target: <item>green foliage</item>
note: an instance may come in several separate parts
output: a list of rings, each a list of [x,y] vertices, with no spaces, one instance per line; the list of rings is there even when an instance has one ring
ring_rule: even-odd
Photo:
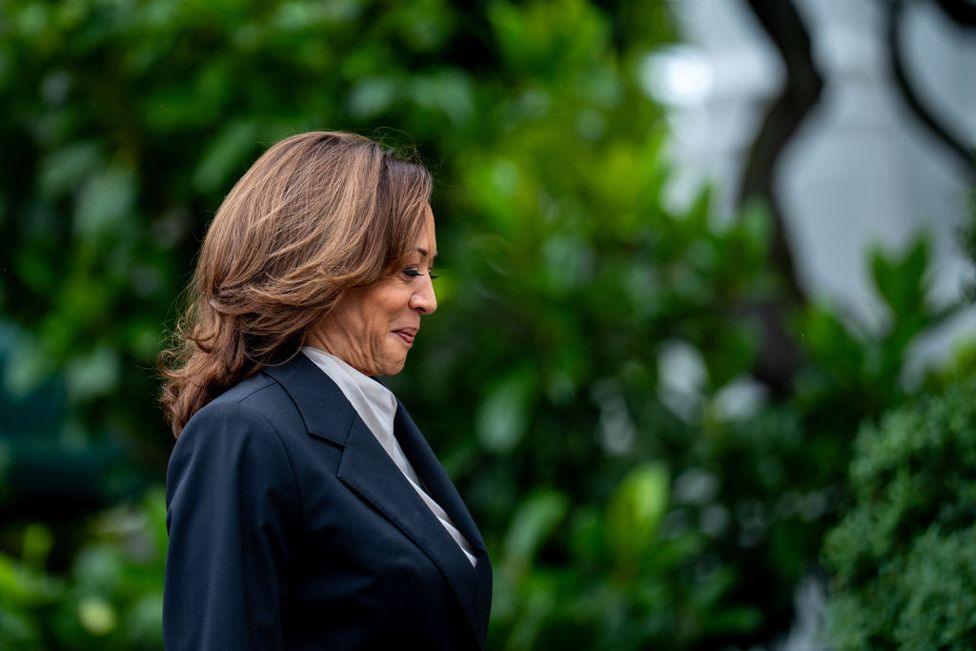
[[[164,569],[166,544],[164,496],[161,491],[152,491],[138,504],[118,507],[91,520],[86,541],[75,557],[69,572],[62,576],[52,574],[45,566],[55,541],[48,529],[38,524],[30,525],[23,530],[20,559],[0,552],[0,642],[11,651],[59,648],[103,650],[158,649],[162,644],[162,599],[160,577]]]
[[[667,507],[669,478],[663,467],[647,465],[634,469],[624,477],[608,505],[603,529],[616,566],[624,571],[640,562],[651,552],[656,534]]]
[[[799,326],[805,349],[813,362],[801,378],[801,394],[811,401],[820,400],[826,397],[850,400],[843,395],[853,393],[870,402],[866,412],[877,414],[886,406],[896,404],[902,393],[903,369],[911,345],[920,334],[945,321],[961,308],[961,304],[934,305],[930,299],[928,239],[922,237],[903,252],[885,252],[877,247],[870,254],[869,267],[874,286],[885,310],[881,325],[872,332],[845,321],[832,310],[822,307],[811,308],[803,316]]]
[[[972,649],[976,643],[976,487],[972,480],[976,470],[976,403],[973,399],[976,381],[951,385],[942,395],[929,396],[886,416],[880,425],[865,427],[857,437],[850,475],[854,501],[852,509],[826,539],[825,560],[834,574],[834,588],[829,611],[829,633],[839,650],[856,649]]]
[[[708,544],[702,535],[689,532],[662,537],[661,520],[668,503],[668,475],[659,464],[640,464],[625,475],[602,508],[577,508],[569,527],[557,526],[567,514],[565,499],[557,493],[546,493],[533,497],[520,508],[513,519],[496,577],[495,618],[509,648],[644,648],[649,640],[658,641],[667,648],[682,648],[705,635],[718,635],[748,631],[758,624],[759,614],[748,607],[729,607],[724,600],[734,580],[733,570],[715,565],[700,568],[693,577],[683,576],[691,562]],[[534,557],[547,536],[562,535],[569,539],[558,549],[569,558],[559,565]]]

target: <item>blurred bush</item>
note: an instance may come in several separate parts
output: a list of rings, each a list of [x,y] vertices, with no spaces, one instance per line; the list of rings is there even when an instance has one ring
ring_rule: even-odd
[[[859,424],[901,403],[912,384],[905,364],[915,338],[957,309],[927,302],[927,246],[874,254],[870,268],[887,314],[883,328],[866,330],[834,309],[788,301],[779,269],[769,263],[769,220],[759,205],[726,224],[712,220],[708,190],[687,206],[663,199],[668,177],[666,123],[643,87],[644,56],[674,37],[666,3],[490,2],[456,5],[434,0],[415,2],[152,2],[3,0],[0,27],[0,261],[0,346],[5,350],[2,413],[17,413],[0,434],[0,548],[5,549],[0,646],[14,648],[154,648],[162,579],[161,551],[132,556],[127,542],[100,534],[89,518],[117,503],[138,504],[145,486],[161,483],[171,441],[156,408],[152,364],[207,223],[226,191],[266,145],[290,133],[319,128],[353,129],[394,143],[414,141],[433,169],[440,255],[439,313],[427,322],[405,371],[388,382],[414,415],[461,489],[488,541],[496,571],[492,649],[592,648],[686,650],[764,644],[789,627],[794,587],[815,567],[823,533],[836,521],[844,497],[851,439]],[[763,317],[769,304],[791,318],[780,325],[799,360],[773,389],[754,373],[769,335]],[[151,499],[135,509],[145,538],[158,534],[160,505]]]
[[[829,613],[829,634],[838,651],[880,648],[905,650],[926,649],[968,650],[976,647],[976,482],[976,381],[970,380],[949,385],[941,394],[927,396],[886,416],[879,425],[865,427],[856,438],[854,458],[849,469],[854,505],[826,539],[825,561],[834,574]]]
[[[23,529],[20,558],[0,552],[0,646],[11,651],[46,649],[99,650],[145,650],[162,648],[161,612],[162,606],[161,577],[164,571],[166,546],[165,501],[161,489],[147,493],[140,503],[115,508],[86,521],[87,537],[66,573],[52,573],[47,566],[49,553],[54,542],[51,532],[41,524],[31,524]]]

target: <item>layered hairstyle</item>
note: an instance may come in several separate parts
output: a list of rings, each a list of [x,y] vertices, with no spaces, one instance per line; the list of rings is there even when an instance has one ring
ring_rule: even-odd
[[[431,176],[422,164],[364,136],[342,132],[318,131],[294,135],[271,146],[245,173],[226,196],[205,234],[191,282],[184,292],[183,310],[156,362],[163,382],[159,400],[173,435],[177,438],[192,415],[219,394],[265,367],[285,362],[299,351],[308,330],[331,312],[349,289],[372,285],[406,262],[410,248],[423,231],[432,188]]]

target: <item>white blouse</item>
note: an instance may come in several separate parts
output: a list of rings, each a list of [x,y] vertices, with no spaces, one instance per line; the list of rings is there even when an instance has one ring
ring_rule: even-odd
[[[392,432],[398,402],[394,394],[384,386],[334,355],[315,347],[305,346],[300,350],[333,380],[402,473],[459,546],[472,565],[476,566],[476,558],[468,541],[456,527],[444,509],[434,501],[420,485],[420,480]]]

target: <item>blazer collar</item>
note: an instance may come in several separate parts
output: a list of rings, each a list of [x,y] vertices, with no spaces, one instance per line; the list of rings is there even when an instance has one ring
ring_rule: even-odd
[[[290,360],[279,365],[263,367],[263,372],[275,379],[287,392],[298,409],[308,433],[336,445],[345,446],[353,421],[358,418],[355,410],[332,379],[320,369],[299,350]]]
[[[483,539],[463,501],[405,408],[399,402],[394,422],[394,434],[431,497],[441,505],[473,548],[477,563],[475,568],[400,471],[332,379],[300,352],[287,363],[262,369],[285,389],[300,412],[308,434],[343,449],[337,472],[338,478],[371,505],[427,554],[442,572],[454,591],[479,641],[485,639],[491,598],[491,568]]]

